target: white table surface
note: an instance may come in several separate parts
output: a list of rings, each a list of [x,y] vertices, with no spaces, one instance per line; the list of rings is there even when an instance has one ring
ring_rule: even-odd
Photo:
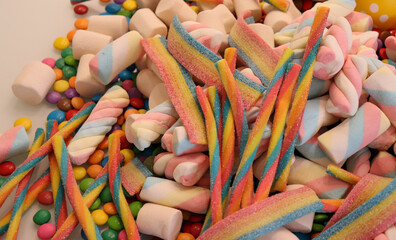
[[[19,0],[10,1],[2,0],[0,3],[0,124],[0,133],[12,127],[15,120],[21,117],[29,117],[32,121],[32,127],[28,132],[31,141],[33,140],[35,129],[39,127],[43,127],[48,113],[56,109],[55,105],[48,104],[45,100],[39,105],[30,105],[16,98],[11,91],[12,82],[27,63],[34,60],[41,60],[48,57],[52,57],[56,59],[60,58],[60,51],[53,48],[53,42],[57,37],[66,36],[68,32],[74,28],[74,21],[82,16],[75,15],[69,0],[40,0],[36,1],[26,0],[19,1]],[[24,215],[21,224],[18,239],[38,239],[36,233],[38,226],[34,224],[32,219],[34,214],[41,208],[53,209],[53,206],[47,207],[36,202]],[[48,167],[48,162],[45,158],[42,164],[36,168],[32,181]],[[0,218],[12,207],[13,196],[0,209]],[[80,232],[81,227],[77,227],[70,239],[81,239]],[[25,159],[22,155],[12,160],[18,164]],[[54,218],[53,211],[51,211],[52,215],[50,222],[54,223]]]

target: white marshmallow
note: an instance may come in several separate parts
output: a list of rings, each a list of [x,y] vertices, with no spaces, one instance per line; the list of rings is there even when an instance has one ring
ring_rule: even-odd
[[[142,36],[144,38],[151,38],[158,34],[158,35],[165,36],[167,35],[167,27],[154,13],[151,9],[147,8],[142,8],[135,12],[135,13],[131,19],[129,25],[129,30],[135,30],[139,32]]]
[[[183,220],[182,212],[174,208],[167,207],[156,204],[146,203],[140,210],[137,217],[136,222],[139,232],[150,235],[155,236],[167,240],[175,240],[180,231]]]
[[[268,13],[265,18],[264,23],[265,24],[271,27],[275,31],[273,32],[278,32],[286,26],[290,24],[293,20],[292,16],[283,12],[279,11],[272,11]]]
[[[73,38],[73,49],[72,47],[73,53],[73,57],[76,59],[80,59],[83,55],[88,54],[95,54],[98,52],[108,44],[113,41],[112,37],[104,34],[83,30],[77,30]]]
[[[312,212],[293,221],[285,225],[285,227],[289,230],[293,232],[310,233],[312,229],[313,222],[315,213],[313,212]],[[299,188],[304,187],[304,185],[298,184],[291,184],[293,185],[289,185],[286,187],[286,191],[294,190]]]
[[[216,7],[217,6],[221,5],[225,5],[230,12],[234,13],[235,11],[233,0],[223,0],[223,4],[219,4],[208,2],[202,1],[198,1],[196,2],[198,7],[200,11],[209,10],[210,10]]]
[[[216,13],[220,18],[224,25],[224,26],[226,33],[229,33],[234,24],[235,24],[236,20],[234,16],[230,10],[223,4],[219,4],[219,5],[215,7],[212,11]]]
[[[156,106],[166,101],[170,101],[170,99],[167,92],[164,84],[162,83],[160,83],[156,85],[152,90],[149,97],[149,109],[153,109]]]
[[[27,64],[22,70],[14,81],[12,85],[12,90],[15,96],[20,99],[27,103],[35,105],[40,103],[43,100],[56,79],[56,76],[52,68],[45,64],[39,61],[32,61]]]
[[[147,56],[145,53],[142,57],[135,62],[136,67],[140,70],[142,70],[147,68]]]
[[[390,240],[396,239],[396,226],[394,225],[390,227],[385,231],[385,234],[388,238]]]
[[[264,24],[256,23],[254,24],[250,24],[249,27],[263,40],[270,46],[273,48],[274,48],[274,31],[272,27]]]
[[[137,4],[139,8],[149,8],[153,11],[155,11],[156,8],[160,0],[136,0]]]
[[[290,231],[284,227],[281,227],[277,229],[256,239],[257,240],[298,240],[299,238]]]
[[[155,87],[158,84],[162,83],[162,80],[154,73],[149,69],[142,69],[138,74],[136,80],[136,85],[139,90],[144,96],[148,98],[149,97],[151,92]]]
[[[170,25],[175,14],[176,14],[180,22],[189,21],[196,21],[197,15],[195,11],[187,4],[182,0],[161,0],[158,4],[155,13],[167,26],[171,26]]]
[[[92,76],[90,72],[89,65],[90,60],[96,55],[90,54],[84,54],[80,59],[77,73],[75,81],[75,88],[76,90],[81,96],[90,98],[99,93],[104,93],[106,88],[104,84],[100,82],[95,80]]]
[[[87,30],[111,36],[114,40],[121,36],[127,32],[128,32],[128,24],[126,19],[124,16],[114,15],[94,15],[89,18],[89,21]]]
[[[237,17],[241,16],[244,12],[249,11],[251,12],[251,16],[253,16],[255,21],[257,22],[261,17],[262,15],[261,11],[261,7],[258,0],[234,0],[234,4],[235,10]]]

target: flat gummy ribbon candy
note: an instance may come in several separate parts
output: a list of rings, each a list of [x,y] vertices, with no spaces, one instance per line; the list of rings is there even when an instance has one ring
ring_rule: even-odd
[[[139,192],[143,185],[147,177],[151,177],[153,175],[143,164],[136,156],[134,159],[126,164],[123,165],[120,170],[121,178],[121,182],[126,191],[132,196],[133,196]]]
[[[236,212],[211,227],[196,239],[199,240],[232,240],[230,239],[246,240],[255,239],[272,231],[298,218],[320,209],[324,206],[314,192],[309,187],[304,187],[278,194],[277,194],[259,202],[255,203]]]
[[[190,72],[198,78],[210,86],[212,85],[216,86],[218,92],[222,92],[223,87],[221,79],[214,65],[217,62],[221,60],[221,58],[196,40],[190,35],[182,25],[176,15],[172,21],[168,34],[168,48],[170,52],[178,62],[186,68]],[[240,90],[242,99],[246,109],[250,109],[265,90],[265,87],[253,81],[236,70],[234,74],[234,77]]]
[[[396,179],[383,178],[369,174],[362,178],[362,179],[348,195],[344,202],[335,214],[330,220],[323,232],[313,240],[342,239],[356,239],[367,240],[372,239],[379,234],[383,232],[390,227],[396,222]]]
[[[207,142],[204,122],[195,91],[195,85],[186,69],[176,61],[167,49],[167,43],[164,37],[159,38],[143,39],[141,42],[144,49],[157,67],[164,82],[168,93],[175,108],[183,122],[192,143],[197,144],[206,144]]]
[[[312,25],[305,52],[303,57],[302,66],[297,85],[288,120],[286,127],[284,139],[282,145],[279,164],[275,177],[274,184],[272,190],[285,191],[287,180],[290,170],[292,155],[294,152],[299,130],[301,124],[306,103],[312,79],[316,56],[317,50],[319,47],[329,12],[329,8],[325,7],[319,7],[316,12]]]

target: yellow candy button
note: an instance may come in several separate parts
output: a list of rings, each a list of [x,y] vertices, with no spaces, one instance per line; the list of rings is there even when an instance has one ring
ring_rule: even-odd
[[[21,125],[25,128],[26,132],[27,131],[31,128],[32,124],[32,121],[28,118],[23,117],[18,119],[14,122],[14,127]]]
[[[59,37],[54,41],[53,45],[56,49],[61,50],[68,48],[70,43],[68,39],[69,38],[63,37]]]
[[[61,93],[65,92],[70,86],[68,82],[69,81],[63,80],[60,80],[56,81],[53,85],[54,92],[55,91]]]
[[[105,210],[99,209],[94,211],[93,210],[92,215],[91,213],[93,219],[96,224],[100,226],[106,224],[108,220],[108,215],[103,211]]]

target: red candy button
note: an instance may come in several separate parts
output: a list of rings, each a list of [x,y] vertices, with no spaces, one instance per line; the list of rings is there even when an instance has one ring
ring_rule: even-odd
[[[66,119],[66,120],[70,120],[74,115],[78,113],[78,110],[74,109],[70,110],[66,112],[66,117],[65,115]]]
[[[52,205],[54,201],[53,200],[53,193],[50,191],[44,191],[40,193],[39,194],[37,198],[38,202],[44,205]]]
[[[139,108],[137,109],[143,108],[144,104],[143,100],[139,98],[132,98],[130,100],[130,104],[135,108]]]
[[[78,5],[74,7],[74,12],[77,14],[82,15],[87,13],[88,11],[88,7],[82,4]]]
[[[14,163],[9,161],[6,161],[0,164],[0,175],[3,176],[8,176],[12,174],[15,170],[15,165]]]

